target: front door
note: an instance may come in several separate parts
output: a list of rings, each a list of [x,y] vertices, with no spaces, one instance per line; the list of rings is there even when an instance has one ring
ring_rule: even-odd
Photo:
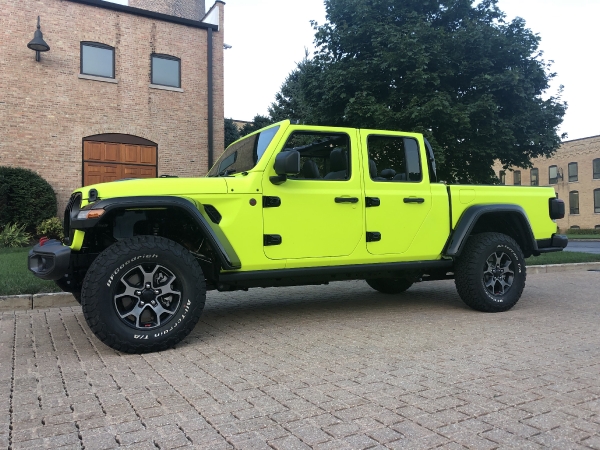
[[[272,183],[268,177],[274,175],[273,166],[276,154],[272,157],[269,168],[265,172],[263,187],[264,252],[267,257],[273,259],[283,259],[348,256],[355,250],[364,237],[363,201],[361,193],[361,182],[358,168],[359,156],[356,139],[356,130],[340,128],[339,132],[293,131],[287,136],[283,150],[298,150],[301,155],[301,173],[278,185]]]
[[[363,150],[363,162],[369,169],[369,174],[365,176],[366,215],[367,248],[370,254],[404,254],[419,257],[417,245],[410,247],[432,207],[430,184],[424,177],[423,171],[424,152],[422,142],[413,134],[360,130],[361,142]]]

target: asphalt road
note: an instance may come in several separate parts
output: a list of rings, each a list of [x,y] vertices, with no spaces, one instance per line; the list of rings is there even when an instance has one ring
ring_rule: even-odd
[[[596,254],[600,254],[600,241],[580,241],[576,242],[574,241],[570,241],[564,251],[578,252],[591,253]]]
[[[529,274],[522,298],[511,311],[495,314],[478,313],[463,305],[452,281],[417,283],[406,293],[391,296],[377,293],[362,281],[332,283],[328,286],[256,289],[247,292],[209,293],[204,314],[195,330],[176,349],[145,355],[124,355],[105,346],[90,332],[79,306],[0,313],[0,448],[104,450],[109,448],[161,450],[178,448],[275,450],[294,449],[484,449],[600,449],[600,272]]]

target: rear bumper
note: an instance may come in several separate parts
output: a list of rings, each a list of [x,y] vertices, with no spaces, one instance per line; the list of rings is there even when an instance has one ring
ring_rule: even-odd
[[[28,268],[36,277],[46,280],[57,280],[65,276],[69,268],[71,253],[70,247],[64,245],[60,242],[56,240],[50,240],[42,245],[38,244],[29,252],[28,261]]]
[[[538,248],[537,253],[539,254],[553,252],[562,251],[566,247],[568,243],[568,239],[566,235],[553,234],[551,238],[547,239],[537,240],[537,244]]]

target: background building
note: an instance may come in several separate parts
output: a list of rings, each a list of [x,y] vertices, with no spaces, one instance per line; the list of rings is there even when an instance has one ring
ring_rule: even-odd
[[[559,197],[565,201],[566,214],[564,219],[557,220],[557,224],[563,231],[569,228],[600,229],[600,135],[587,138],[574,140],[564,142],[554,155],[550,158],[537,158],[532,160],[533,169],[515,169],[503,171],[499,163],[495,165],[495,170],[503,184],[511,185],[542,186],[553,186]]]
[[[129,177],[154,177],[166,174],[181,176],[201,176],[207,172],[215,151],[220,154],[223,148],[223,2],[217,1],[206,14],[204,0],[129,0],[129,7],[98,0],[3,0],[0,18],[0,165],[24,167],[34,170],[51,183],[59,198],[59,215],[73,189],[83,185]],[[41,16],[41,30],[50,50],[41,54],[39,63],[27,45],[34,36],[37,16]]]

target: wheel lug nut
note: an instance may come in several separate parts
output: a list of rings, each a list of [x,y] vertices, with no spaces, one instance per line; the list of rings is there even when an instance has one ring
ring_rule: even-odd
[[[151,303],[154,307],[156,305],[156,301],[154,300],[152,300]]]
[[[151,283],[148,282],[144,285],[148,288],[152,287],[151,286]]]
[[[144,306],[145,304],[142,300],[140,303],[140,306]]]
[[[141,291],[137,290],[136,292],[135,290],[135,295],[137,295],[137,296],[141,295]]]
[[[154,290],[154,292],[156,295],[160,294],[160,290]]]

